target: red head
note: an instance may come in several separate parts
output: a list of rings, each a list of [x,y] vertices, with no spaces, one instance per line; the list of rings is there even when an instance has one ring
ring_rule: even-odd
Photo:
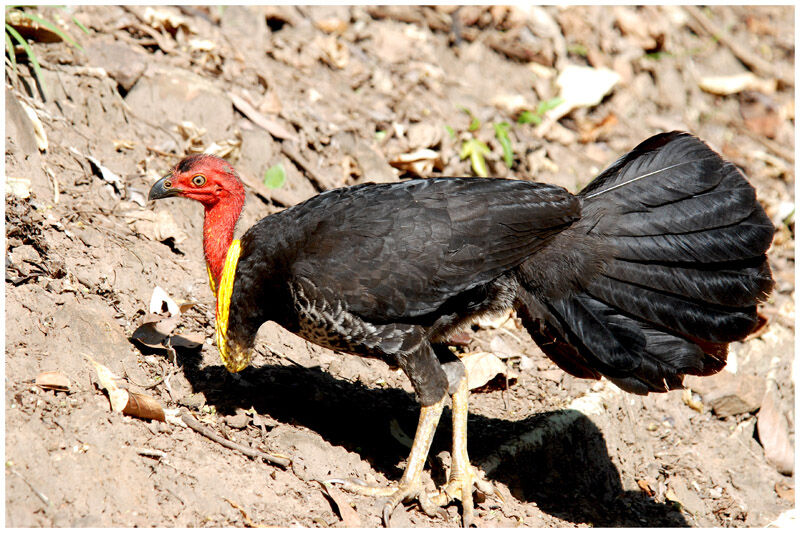
[[[183,158],[167,175],[152,186],[148,198],[152,200],[176,196],[181,196],[200,202],[205,207],[204,234],[204,250],[207,263],[214,278],[215,284],[218,284],[228,249],[232,241],[234,228],[243,208],[245,196],[244,188],[234,168],[224,160],[212,155],[200,154]]]

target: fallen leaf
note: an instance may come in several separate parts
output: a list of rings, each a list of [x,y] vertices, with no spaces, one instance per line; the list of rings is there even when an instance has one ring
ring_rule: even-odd
[[[20,104],[26,113],[32,125],[37,145],[40,151],[45,152],[48,148],[48,142],[44,127],[35,110],[20,100]]]
[[[619,74],[607,68],[596,68],[584,66],[568,65],[559,75],[556,82],[560,89],[559,97],[562,101],[559,105],[546,112],[542,123],[538,126],[536,131],[538,135],[543,136],[554,123],[574,109],[580,107],[589,107],[599,104],[618,82],[620,78]]]
[[[112,411],[118,412],[122,412],[128,402],[129,396],[127,391],[118,387],[116,381],[119,377],[114,374],[106,366],[99,363],[90,356],[85,354],[84,357],[88,359],[94,367],[97,375],[98,382],[101,388],[106,390],[111,404]]]
[[[35,380],[35,384],[43,389],[61,391],[65,392],[70,390],[70,380],[60,372],[54,371],[46,371],[40,373]]]
[[[136,329],[131,336],[132,340],[136,340],[149,347],[154,348],[161,348],[166,345],[165,341],[178,324],[179,318],[175,316],[155,321],[145,322]],[[176,346],[171,341],[169,345]]]
[[[125,188],[124,184],[119,176],[103,165],[95,158],[91,156],[85,156],[90,163],[97,174],[105,181],[111,185],[118,194],[124,194]]]
[[[390,165],[401,170],[407,171],[417,175],[423,176],[430,173],[435,168],[442,169],[444,165],[438,152],[428,149],[423,149],[413,152],[399,155],[389,161]]]
[[[153,420],[166,421],[164,410],[156,399],[148,395],[132,392],[124,391],[128,393],[128,400],[123,408],[121,412],[126,415],[140,418],[148,420]]]
[[[777,89],[777,79],[767,80],[759,78],[751,72],[744,72],[746,73],[728,76],[710,76],[701,78],[698,84],[701,89],[707,92],[718,95],[728,95],[747,90],[751,90],[761,92],[765,94],[773,94]]]
[[[30,198],[31,180],[27,178],[6,176],[6,194],[11,194],[21,199],[25,199]]]
[[[775,484],[774,488],[776,493],[780,498],[791,502],[795,502],[795,493],[794,486],[790,484],[785,480],[780,480]]]
[[[781,410],[777,401],[775,389],[770,388],[764,395],[757,418],[758,435],[764,449],[766,459],[771,464],[783,475],[792,475],[794,471],[794,449],[790,440],[788,423],[784,414]]]
[[[413,149],[426,148],[430,148],[439,144],[442,138],[442,131],[440,126],[427,122],[419,122],[408,127],[407,135],[409,146]]]
[[[181,312],[180,308],[161,287],[156,286],[153,291],[149,306],[149,312],[153,314],[160,314],[167,312],[172,316],[180,316]]]
[[[336,17],[330,17],[315,21],[314,25],[319,29],[326,33],[336,33],[341,34],[345,32],[348,26],[347,21]]]
[[[181,27],[191,33],[196,33],[190,25],[188,19],[175,12],[170,9],[155,9],[151,7],[147,7],[144,11],[142,18],[144,21],[156,30],[165,30],[173,34]]]
[[[411,449],[413,444],[413,440],[404,432],[399,423],[396,419],[392,419],[389,426],[390,434],[401,444]]]
[[[325,493],[335,505],[335,510],[340,516],[345,527],[361,527],[361,521],[359,516],[344,493],[329,482],[323,481],[321,484]]]
[[[641,479],[637,479],[637,484],[641,490],[651,497],[655,494],[653,490],[651,488],[647,480]]]
[[[505,376],[509,381],[516,380],[516,376],[510,371],[505,363],[499,358],[493,354],[488,352],[475,352],[460,356],[461,362],[465,365],[468,382],[468,387],[471,391],[487,384],[498,376]]]
[[[193,333],[182,333],[178,335],[173,335],[170,340],[170,345],[173,347],[178,347],[192,349],[202,346],[205,341],[205,334],[200,332],[195,332]]]

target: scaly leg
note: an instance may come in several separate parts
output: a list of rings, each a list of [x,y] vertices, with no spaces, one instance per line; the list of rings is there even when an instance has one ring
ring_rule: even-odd
[[[469,393],[466,376],[460,380],[457,390],[452,396],[452,420],[453,430],[451,454],[452,458],[450,475],[447,484],[429,498],[431,504],[442,507],[455,499],[461,500],[462,506],[462,523],[464,527],[468,527],[472,524],[474,511],[473,502],[473,492],[475,488],[487,495],[497,494],[490,483],[480,478],[476,470],[470,463],[467,448],[467,433],[468,399]]]
[[[332,479],[328,482],[340,484],[343,489],[360,494],[371,496],[382,497],[388,496],[389,500],[383,508],[383,516],[384,524],[388,527],[391,514],[396,506],[404,501],[417,498],[425,511],[429,512],[431,507],[428,503],[426,495],[422,493],[421,474],[444,406],[445,398],[429,406],[422,406],[418,425],[405,471],[396,488],[369,486],[353,480]]]

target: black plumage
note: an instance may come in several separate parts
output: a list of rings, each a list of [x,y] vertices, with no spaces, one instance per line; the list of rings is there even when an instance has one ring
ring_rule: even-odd
[[[563,369],[585,378],[605,375],[637,393],[679,387],[682,373],[706,374],[724,365],[723,349],[703,349],[743,338],[757,325],[756,307],[773,285],[765,255],[774,230],[742,173],[693,136],[671,132],[649,139],[611,166],[576,196],[552,185],[500,179],[439,178],[332,190],[260,221],[245,234],[231,301],[230,339],[251,347],[259,324],[269,319],[330,348],[381,358],[406,370],[423,404],[437,401],[447,387],[429,344],[442,341],[452,329],[475,315],[514,306],[520,308],[533,338]],[[423,377],[412,375],[417,370],[435,374]]]
[[[405,474],[384,509],[385,522],[397,503],[416,496],[425,509],[461,498],[465,526],[472,522],[472,488],[492,493],[470,465],[466,447],[467,392],[464,367],[442,344],[453,330],[479,315],[514,308],[531,337],[558,366],[577,377],[598,379],[603,375],[626,391],[642,394],[679,388],[685,374],[708,375],[724,368],[729,342],[743,339],[758,326],[757,304],[765,299],[774,285],[766,256],[774,231],[752,188],[738,169],[692,135],[674,132],[653,136],[613,164],[576,195],[552,185],[501,179],[437,178],[332,190],[258,222],[243,235],[230,293],[218,289],[217,325],[220,351],[227,368],[237,371],[247,364],[260,324],[271,320],[319,345],[359,355],[379,358],[406,371],[423,408]],[[151,199],[182,195],[203,202],[206,208],[205,249],[213,288],[225,280],[233,230],[243,202],[243,187],[230,166],[223,161],[205,156],[186,159],[150,190]],[[447,393],[453,397],[453,459],[448,484],[434,496],[422,494],[420,475]],[[344,482],[350,490],[385,495],[382,489]]]

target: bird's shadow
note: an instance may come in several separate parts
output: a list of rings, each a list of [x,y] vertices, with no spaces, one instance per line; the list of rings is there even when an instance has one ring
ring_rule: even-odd
[[[495,483],[505,484],[517,499],[533,503],[547,513],[570,522],[605,527],[688,527],[685,518],[669,503],[659,503],[640,491],[624,491],[618,471],[608,454],[606,443],[601,431],[589,418],[579,412],[556,411],[535,414],[522,420],[513,421],[469,414],[468,437],[471,461],[478,466],[494,455],[499,447],[519,436],[545,426],[550,416],[569,414],[574,420],[562,431],[548,431],[545,445],[518,448],[513,454],[506,454],[487,477]],[[399,479],[402,473],[398,464],[410,451],[389,432],[390,423],[394,418],[409,436],[415,431],[420,407],[411,394],[399,389],[374,388],[336,378],[317,367],[267,365],[249,368],[236,375],[229,374],[221,365],[200,367],[199,353],[182,351],[178,353],[186,376],[195,391],[203,393],[208,404],[213,405],[220,414],[233,414],[237,408],[255,408],[258,413],[268,415],[279,422],[307,427],[328,442],[358,454],[389,479]],[[446,408],[428,457],[450,449],[450,412]],[[440,471],[436,483],[445,481]]]

